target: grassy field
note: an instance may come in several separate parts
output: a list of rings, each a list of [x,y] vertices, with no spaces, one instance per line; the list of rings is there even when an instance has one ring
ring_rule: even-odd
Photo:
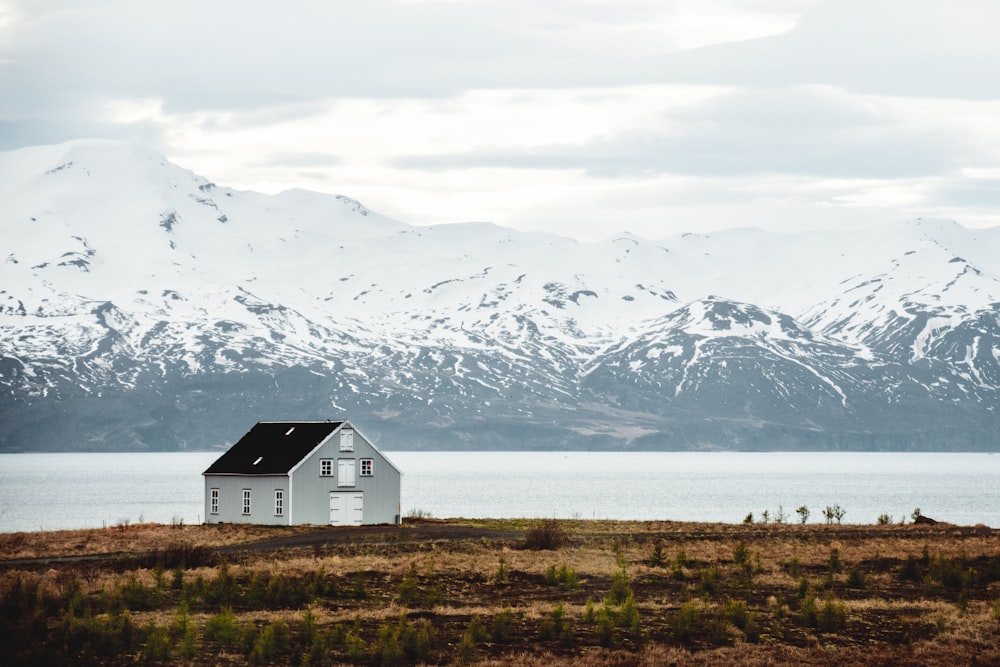
[[[0,535],[0,664],[265,664],[298,665],[362,664],[611,665],[801,665],[1000,664],[1000,530],[945,525],[703,524],[670,522],[413,520],[399,527],[363,529],[134,525],[105,529]]]

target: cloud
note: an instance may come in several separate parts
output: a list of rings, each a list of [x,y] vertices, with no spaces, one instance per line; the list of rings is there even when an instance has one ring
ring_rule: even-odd
[[[343,193],[408,223],[483,218],[514,226],[596,238],[626,228],[651,236],[705,227],[870,221],[936,212],[995,224],[995,175],[1000,159],[1000,45],[992,33],[1000,21],[1000,3],[988,0],[291,0],[282,3],[260,0],[0,0],[0,149],[91,136],[137,140],[219,183],[271,192],[298,186]]]
[[[10,150],[27,146],[59,143],[83,137],[98,137],[132,142],[149,146],[159,146],[162,142],[162,130],[157,124],[148,121],[126,124],[100,120],[95,117],[86,116],[68,117],[59,116],[49,117],[40,116],[11,120],[0,119],[0,150]]]
[[[22,93],[17,104],[3,103],[2,109],[66,102],[79,97],[162,97],[166,110],[180,112],[195,109],[238,109],[330,97],[375,97],[448,96],[467,89],[518,86],[573,86],[641,77],[637,65],[655,42],[661,51],[671,49],[656,3],[484,1],[468,2],[405,2],[386,0],[358,2],[230,0],[197,1],[111,0],[83,5],[76,2],[46,2],[40,12],[29,2],[15,3],[17,19],[0,47],[5,80]]]
[[[403,168],[440,170],[482,167],[577,169],[598,177],[616,178],[656,173],[667,173],[727,177],[774,174],[789,174],[830,178],[906,178],[947,173],[977,154],[976,147],[944,130],[929,135],[924,128],[907,124],[874,101],[859,99],[832,89],[810,87],[775,90],[739,90],[664,112],[656,125],[643,128],[619,127],[613,134],[579,145],[540,146],[527,151],[483,152],[402,157],[394,163]]]
[[[805,13],[794,29],[783,35],[713,46],[670,54],[663,59],[662,77],[665,81],[712,83],[724,85],[783,87],[797,85],[825,84],[867,94],[970,99],[1000,99],[1000,82],[995,75],[1000,62],[1000,42],[996,38],[996,26],[1000,24],[1000,4],[990,0],[831,0]]]
[[[331,167],[338,166],[343,163],[342,159],[334,155],[316,152],[304,152],[300,153],[286,152],[268,154],[255,161],[255,165],[268,167],[281,166],[294,168],[299,167]]]

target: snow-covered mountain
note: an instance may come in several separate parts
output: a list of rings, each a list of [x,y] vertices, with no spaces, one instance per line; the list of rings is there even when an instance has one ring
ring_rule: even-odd
[[[222,188],[139,146],[105,141],[80,141],[0,153],[0,450],[202,448],[229,444],[258,419],[350,418],[386,448],[771,448],[999,449],[1000,436],[1000,228],[971,230],[952,222],[919,220],[867,231],[778,234],[749,228],[654,242],[626,235],[598,244],[474,223],[418,228],[387,219],[349,198],[294,190],[273,196]]]

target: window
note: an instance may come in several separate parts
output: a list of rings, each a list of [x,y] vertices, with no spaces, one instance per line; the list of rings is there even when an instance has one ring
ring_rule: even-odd
[[[326,458],[328,459],[319,459],[320,467],[320,476],[323,477],[333,476],[333,459]]]
[[[275,516],[283,516],[283,498],[284,494],[282,489],[276,489],[274,497],[274,512]]]
[[[365,477],[369,477],[373,476],[373,459],[360,459],[360,476]]]
[[[219,514],[219,496],[220,490],[217,488],[211,488],[210,491],[210,514]]]
[[[251,489],[243,489],[243,509],[242,513],[245,515],[251,514]]]
[[[340,452],[354,452],[354,434],[353,430],[347,429],[340,432]]]
[[[355,469],[356,461],[353,459],[338,459],[338,487],[355,486]]]

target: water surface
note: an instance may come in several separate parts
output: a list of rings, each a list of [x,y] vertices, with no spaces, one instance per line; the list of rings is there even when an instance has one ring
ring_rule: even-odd
[[[926,516],[958,524],[1000,526],[1000,454],[867,453],[605,452],[387,452],[388,457],[403,470],[402,508],[405,515],[416,510],[440,518],[539,517],[649,520],[654,519],[739,522],[751,511],[757,519],[766,509],[773,519],[781,507],[790,521],[798,519],[794,509],[805,504],[811,511],[810,522],[822,522],[822,508],[836,504],[845,509],[844,523],[874,523],[883,512],[897,521],[919,507]],[[0,454],[0,532],[111,526],[128,522],[199,523],[204,519],[202,473],[221,452],[171,453],[86,453]]]

